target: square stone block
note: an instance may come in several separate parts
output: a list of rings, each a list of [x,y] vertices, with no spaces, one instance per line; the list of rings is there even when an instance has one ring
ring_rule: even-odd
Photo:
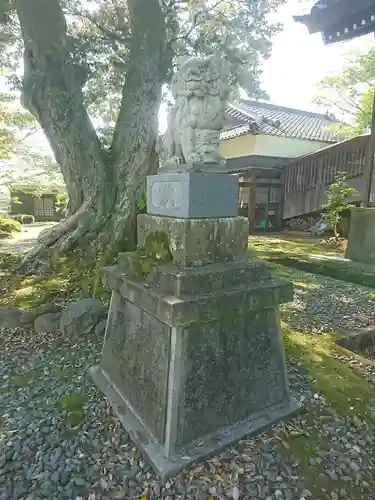
[[[211,293],[181,293],[179,297],[164,294],[155,283],[134,282],[121,267],[107,269],[105,284],[112,289],[112,298],[100,365],[90,370],[94,381],[104,393],[132,438],[144,452],[162,479],[174,474],[192,462],[212,454],[244,436],[261,430],[294,413],[300,406],[290,395],[286,377],[284,353],[278,311],[278,303],[291,299],[291,284],[257,275],[253,282],[234,286],[223,284]],[[238,272],[237,263],[232,263],[234,272]],[[191,274],[189,269],[176,272]]]
[[[203,218],[236,217],[238,213],[238,181],[237,176],[225,174],[212,174],[191,172],[183,173],[170,173],[155,175],[147,177],[147,214],[181,218]]]
[[[247,219],[243,217],[225,218],[189,219],[158,216],[146,214],[140,214],[137,219],[138,235],[138,246],[143,247],[148,234],[158,231],[167,235],[174,264],[181,266],[196,266],[218,262],[233,261],[241,259],[247,259],[249,226]]]
[[[112,290],[118,290],[122,297],[160,321],[170,326],[187,326],[199,322],[207,322],[224,318],[231,318],[258,310],[276,308],[279,304],[292,300],[293,290],[290,282],[273,278],[269,278],[259,281],[246,283],[203,293],[181,293],[177,296],[161,291],[157,285],[134,278],[119,267],[115,266],[105,269],[103,281],[106,287]]]
[[[351,208],[350,223],[348,242],[346,252],[346,258],[356,262],[361,262],[369,264],[375,264],[375,208]]]
[[[178,297],[184,294],[200,294],[213,292],[227,288],[244,285],[257,282],[270,277],[269,267],[266,263],[259,260],[240,260],[233,262],[219,262],[202,266],[186,267],[182,268],[172,264],[166,264],[158,266],[155,271],[146,279],[155,285],[159,291]],[[131,273],[129,257],[132,253],[120,253],[118,259],[118,266],[124,269],[128,278]]]
[[[181,269],[174,265],[168,264],[157,268],[156,272],[152,277],[152,281],[160,291],[179,297],[188,294],[199,294],[214,293],[221,290],[256,283],[270,277],[269,267],[265,262],[255,261],[240,261],[228,263],[218,263],[197,267],[192,267]]]

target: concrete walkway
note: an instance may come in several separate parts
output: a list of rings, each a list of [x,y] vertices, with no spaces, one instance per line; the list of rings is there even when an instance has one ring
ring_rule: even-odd
[[[13,253],[23,253],[27,252],[32,249],[36,242],[39,235],[43,230],[56,224],[55,222],[46,222],[44,223],[36,223],[28,225],[24,225],[21,232],[13,233],[13,237],[9,239],[0,239],[0,254]]]

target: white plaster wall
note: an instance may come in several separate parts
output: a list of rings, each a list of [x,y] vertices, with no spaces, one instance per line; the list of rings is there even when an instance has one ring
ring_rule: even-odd
[[[329,143],[323,142],[292,138],[281,137],[268,135],[255,135],[255,144],[253,150],[253,154],[258,154],[268,156],[284,157],[289,158],[294,158],[317,151],[329,145]]]

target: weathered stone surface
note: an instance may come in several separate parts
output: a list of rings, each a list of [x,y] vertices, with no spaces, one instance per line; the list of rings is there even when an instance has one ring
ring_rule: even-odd
[[[298,255],[294,254],[286,257],[280,256],[271,257],[270,260],[273,262],[292,267],[314,274],[319,274],[343,281],[354,283],[375,288],[375,265],[363,262],[351,260],[337,255],[325,255],[319,254],[315,255],[302,254]]]
[[[17,308],[0,308],[0,326],[4,328],[8,328],[12,329],[21,326],[21,318],[24,314],[25,319],[27,311]]]
[[[172,172],[177,173],[196,172],[200,173],[215,174],[228,174],[229,172],[226,163],[194,163],[174,165],[166,166],[161,166],[158,171],[158,174],[168,174]]]
[[[354,261],[363,262],[369,264],[375,264],[375,208],[354,208],[351,210],[350,225],[348,243],[346,251],[346,258]]]
[[[238,262],[213,264],[196,268],[181,268],[171,265],[162,266],[150,282],[135,280],[120,266],[105,269],[105,284],[113,290],[110,311],[100,366],[92,371],[94,379],[112,403],[120,418],[135,441],[146,451],[158,472],[163,477],[222,446],[273,423],[277,419],[288,415],[299,407],[290,398],[286,379],[283,346],[277,304],[292,299],[292,288],[289,283],[270,278],[264,262]],[[168,276],[166,290],[171,283],[177,293],[162,291],[160,284],[163,277]],[[202,292],[196,289],[202,281],[211,282]]]
[[[182,331],[182,344],[183,360],[181,364],[181,372],[185,374],[179,401],[177,428],[177,446],[184,445],[213,431],[213,423],[216,428],[234,424],[269,407],[280,405],[289,397],[284,370],[284,358],[280,328],[275,311],[266,310],[233,318],[223,319],[219,322],[193,325]]]
[[[48,313],[37,317],[34,322],[34,329],[36,333],[54,333],[58,331],[60,322],[61,313]]]
[[[87,334],[91,332],[102,318],[106,315],[107,312],[100,301],[101,300],[88,298],[89,299],[83,299],[69,304],[62,313],[60,320],[60,330],[62,334],[70,336]]]
[[[156,216],[141,213],[138,217],[138,245],[142,248],[148,234],[158,231],[165,233],[168,237],[170,250],[175,264],[179,266],[195,266],[218,262],[241,260],[247,258],[248,228],[248,221],[245,217],[198,219],[187,219]]]
[[[292,398],[286,400],[280,405],[268,408],[261,412],[231,426],[222,428],[173,453],[168,453],[169,447],[167,441],[163,444],[154,439],[149,430],[141,421],[132,407],[130,407],[119,391],[111,383],[98,365],[90,369],[90,373],[96,385],[106,396],[114,411],[134,442],[144,453],[162,481],[176,474],[194,462],[213,456],[227,446],[232,444],[245,436],[249,436],[255,433],[260,433],[283,419],[289,418],[301,408],[301,404]]]
[[[114,292],[112,297],[106,336],[101,359],[101,368],[129,402],[136,410],[158,440],[163,441],[166,415],[166,406],[169,354],[169,341],[170,331],[167,326],[134,304],[123,299],[119,293]]]
[[[192,172],[180,173],[161,174],[147,177],[147,214],[160,215],[169,217],[188,218],[237,217],[238,213],[238,181],[237,176],[221,174],[208,174]]]
[[[174,265],[169,265],[159,266],[152,278],[152,280],[160,291],[174,295],[178,297],[182,294],[203,294],[238,286],[257,282],[270,277],[269,268],[265,262],[255,261],[241,261],[229,263],[216,263],[198,267],[180,268]]]
[[[215,319],[234,317],[245,314],[251,311],[256,311],[264,309],[271,309],[282,303],[292,300],[292,285],[287,281],[271,278],[256,282],[247,283],[227,289],[217,290],[213,293],[191,294],[186,293],[178,297],[169,294],[167,295],[151,284],[134,280],[123,272],[121,268],[116,266],[105,269],[103,281],[108,288],[118,291],[123,298],[136,305],[159,320],[171,326],[186,326],[198,322],[211,321]]]
[[[100,321],[95,328],[95,335],[98,337],[104,337],[105,331],[106,329],[107,319],[104,319]]]

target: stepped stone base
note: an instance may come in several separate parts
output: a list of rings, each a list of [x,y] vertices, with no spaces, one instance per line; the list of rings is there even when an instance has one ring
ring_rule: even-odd
[[[213,453],[247,434],[258,431],[295,412],[300,407],[290,396],[287,383],[278,305],[292,299],[292,286],[287,282],[270,278],[266,263],[243,260],[243,255],[232,262],[217,263],[213,257],[210,264],[184,267],[176,263],[196,261],[196,257],[184,252],[174,254],[175,262],[158,268],[150,281],[137,280],[126,267],[116,266],[106,270],[105,285],[113,291],[100,366],[90,370],[94,381],[107,397],[129,434],[144,451],[157,472],[163,479],[177,472],[190,463]]]
[[[283,405],[275,406],[257,414],[253,414],[249,419],[218,430],[205,438],[191,445],[180,449],[172,455],[166,456],[165,447],[155,439],[142,422],[139,416],[124,397],[121,391],[117,389],[99,366],[95,366],[89,370],[95,384],[105,395],[122,424],[138,448],[143,450],[151,465],[163,481],[176,474],[194,462],[212,456],[230,444],[239,440],[245,436],[260,432],[270,427],[278,421],[289,418],[301,409],[301,405],[293,399],[286,401]]]

